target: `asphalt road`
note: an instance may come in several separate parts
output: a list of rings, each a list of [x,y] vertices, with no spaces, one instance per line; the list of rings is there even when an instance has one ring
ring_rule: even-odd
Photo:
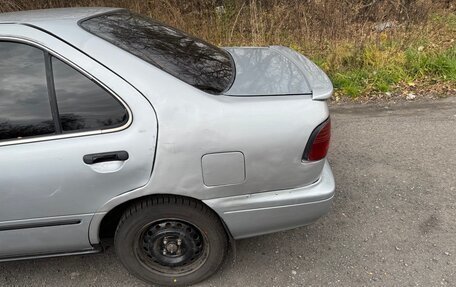
[[[456,98],[448,98],[440,101],[368,106],[332,106],[333,140],[329,158],[336,178],[337,192],[332,211],[326,216],[313,225],[290,231],[244,240],[237,242],[237,258],[235,262],[226,264],[220,272],[199,286],[423,286],[456,286]],[[0,264],[0,286],[146,286],[125,272],[111,249],[103,254],[7,263]]]

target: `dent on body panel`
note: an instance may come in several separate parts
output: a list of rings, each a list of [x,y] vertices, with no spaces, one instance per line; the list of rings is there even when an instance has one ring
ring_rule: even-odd
[[[199,101],[190,94],[178,100],[173,101],[173,105],[157,107],[161,124],[165,122],[170,126],[163,126],[158,148],[156,167],[151,181],[150,190],[181,194],[203,199],[297,187],[314,182],[321,171],[322,163],[302,164],[301,159],[308,136],[319,123],[326,118],[324,103],[313,101],[305,97],[265,97],[261,98],[239,97],[207,98],[201,97]],[[232,151],[244,154],[246,164],[236,165],[241,160],[233,160],[232,169],[226,165],[227,161],[222,157],[217,156],[218,151],[223,155]],[[239,166],[244,167],[248,180],[243,180],[238,173],[234,176],[230,170],[239,171]],[[188,106],[195,108],[194,112]]]
[[[189,86],[120,49],[113,50],[110,56],[103,54],[102,40],[94,40],[87,43],[86,49],[97,57],[111,69],[121,75],[147,97],[156,110],[160,128],[158,139],[156,159],[151,179],[147,187],[136,194],[144,195],[154,193],[174,193],[203,199],[289,188],[305,185],[315,181],[318,176],[318,169],[313,173],[307,172],[314,167],[300,163],[308,136],[316,125],[327,117],[322,103],[310,100],[310,96],[268,97],[233,97],[208,95]],[[203,183],[202,155],[221,151],[240,151],[245,154],[247,180],[240,184],[222,185],[208,187]],[[113,54],[116,58],[129,60],[127,65],[125,61],[109,61]],[[218,180],[215,184],[226,183]]]

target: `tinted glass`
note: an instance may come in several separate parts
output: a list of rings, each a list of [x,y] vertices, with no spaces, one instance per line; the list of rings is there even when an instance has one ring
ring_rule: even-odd
[[[223,50],[168,26],[156,22],[144,17],[125,11],[112,14],[97,16],[82,22],[81,26],[88,31],[154,65],[187,83],[202,90],[212,93],[220,93],[229,88],[232,82],[234,73],[230,56],[227,52]]]
[[[125,108],[110,94],[98,85],[83,75],[79,72],[56,58],[52,58],[52,64],[54,76],[54,80],[57,102],[62,128],[64,132],[72,131],[95,130],[105,129],[123,125],[128,119],[128,114]]]
[[[55,133],[55,127],[52,117],[47,87],[44,57],[43,52],[37,48],[18,43],[6,42],[0,42],[0,140],[15,139],[24,138]]]

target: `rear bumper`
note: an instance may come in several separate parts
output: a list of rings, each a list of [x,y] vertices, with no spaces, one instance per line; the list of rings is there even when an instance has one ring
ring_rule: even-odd
[[[224,221],[234,238],[239,239],[290,229],[309,224],[313,222],[328,212],[330,208],[335,189],[335,184],[333,175],[328,162],[326,160],[321,176],[319,180],[313,184],[303,187],[291,189],[236,196],[213,199],[204,201],[207,205],[217,212]]]

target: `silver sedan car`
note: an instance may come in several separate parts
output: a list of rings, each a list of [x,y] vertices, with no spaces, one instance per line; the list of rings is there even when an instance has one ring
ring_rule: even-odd
[[[218,270],[234,240],[299,227],[313,222],[329,210],[335,187],[334,179],[326,158],[330,137],[330,121],[326,100],[333,94],[333,87],[326,74],[304,56],[286,47],[239,47],[219,48],[171,27],[122,9],[108,8],[70,8],[0,14],[0,261],[101,252],[105,238],[114,237],[115,250],[121,262],[131,273],[148,282],[163,285],[187,285],[203,280]]]

